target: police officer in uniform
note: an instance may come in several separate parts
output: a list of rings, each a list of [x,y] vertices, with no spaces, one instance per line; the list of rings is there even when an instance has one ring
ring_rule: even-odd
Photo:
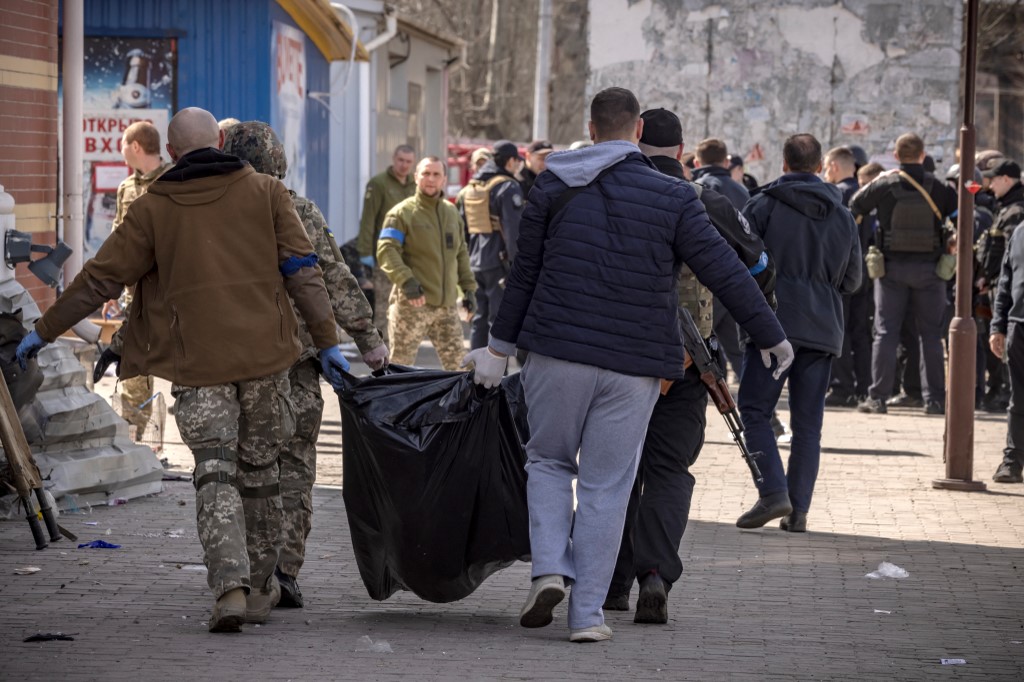
[[[507,141],[498,141],[492,149],[493,156],[459,193],[456,203],[468,231],[470,266],[477,284],[475,310],[471,325],[471,349],[487,346],[489,330],[502,300],[505,277],[515,256],[520,221],[524,205],[524,193],[513,175],[522,160],[515,145]]]
[[[324,404],[320,388],[320,366],[313,340],[299,312],[296,308],[299,322],[299,336],[303,349],[298,361],[289,371],[290,396],[295,408],[295,432],[281,451],[279,464],[283,516],[280,545],[276,574],[281,586],[280,606],[302,608],[304,602],[296,579],[304,560],[305,542],[311,529],[312,515],[312,493],[316,469],[316,446]],[[290,195],[317,257],[337,323],[353,338],[369,368],[376,371],[386,364],[389,353],[372,321],[372,310],[355,278],[340,256],[340,252],[321,212],[315,203],[290,191]],[[234,125],[225,134],[224,151],[249,163],[257,172],[283,179],[287,169],[284,147],[270,126],[257,120]]]
[[[631,493],[620,550],[604,606],[604,610],[629,610],[629,592],[635,579],[641,584],[634,620],[638,623],[667,623],[667,593],[682,574],[679,546],[687,522],[695,481],[690,471],[702,448],[706,423],[707,393],[696,367],[691,365],[681,380],[663,383],[648,426],[636,480]],[[771,304],[774,299],[775,274],[761,240],[751,232],[745,220],[728,199],[714,190],[691,183],[697,192],[712,224],[747,266]],[[659,171],[669,176],[684,179],[681,159],[683,147],[681,123],[675,114],[665,109],[653,109],[640,114],[645,124],[639,146]],[[684,264],[678,283],[679,303],[689,311],[704,339],[712,336],[713,318],[712,294]]]

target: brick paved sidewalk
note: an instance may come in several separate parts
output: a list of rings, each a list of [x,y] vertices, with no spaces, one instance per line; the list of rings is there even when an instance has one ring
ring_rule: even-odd
[[[564,604],[551,627],[534,631],[518,628],[516,616],[527,589],[530,567],[521,563],[491,577],[471,597],[453,604],[430,604],[402,592],[384,603],[367,598],[353,559],[341,495],[340,425],[336,401],[329,400],[322,436],[314,523],[307,562],[300,579],[308,607],[301,610],[276,610],[267,624],[236,635],[209,635],[205,625],[211,608],[194,521],[194,493],[189,482],[167,482],[163,494],[60,519],[84,541],[103,539],[124,545],[118,550],[77,549],[65,540],[36,553],[24,521],[0,523],[0,679],[58,680],[221,679],[286,680],[503,679],[696,679],[979,679],[1024,679],[1024,486],[990,483],[1005,433],[1004,419],[980,414],[976,426],[976,477],[989,483],[989,492],[969,494],[932,490],[930,480],[941,476],[942,419],[902,409],[881,417],[831,410],[826,415],[821,472],[806,535],[785,534],[774,527],[742,532],[732,524],[757,496],[718,416],[709,412],[708,442],[695,469],[698,482],[692,518],[681,551],[687,571],[671,593],[668,626],[634,626],[631,614],[609,613],[614,641],[590,645],[568,644]],[[885,560],[910,571],[904,580],[871,580],[863,577]],[[76,632],[74,642],[21,643],[31,633]],[[169,448],[170,461],[183,473],[191,458],[180,444]],[[386,640],[391,652],[369,652],[359,639]],[[29,564],[43,569],[34,575],[14,575],[14,569]],[[942,666],[942,658],[966,659],[966,666]],[[98,390],[109,395],[112,386],[107,379]]]

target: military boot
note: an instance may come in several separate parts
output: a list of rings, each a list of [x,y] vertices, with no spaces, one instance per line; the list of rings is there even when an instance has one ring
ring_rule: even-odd
[[[272,575],[267,587],[262,589],[253,589],[246,599],[245,621],[249,623],[264,623],[275,605],[280,601],[281,595],[280,585],[277,577]]]
[[[275,574],[280,585],[281,596],[277,606],[284,608],[303,608],[303,599],[302,594],[297,583],[297,579],[282,572],[279,568],[275,568]]]
[[[222,595],[215,603],[209,623],[209,632],[241,632],[241,627],[247,616],[247,599],[243,588],[235,588]]]

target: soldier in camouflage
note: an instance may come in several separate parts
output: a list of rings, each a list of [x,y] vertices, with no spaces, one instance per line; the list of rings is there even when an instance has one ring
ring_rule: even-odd
[[[320,389],[319,365],[312,339],[300,316],[299,337],[303,347],[299,360],[289,371],[290,397],[295,409],[295,431],[280,454],[280,481],[283,518],[279,538],[280,555],[277,560],[276,573],[281,586],[281,607],[303,607],[303,601],[296,579],[304,560],[305,541],[311,529],[312,511],[312,488],[315,480],[316,446],[324,404]],[[364,361],[373,371],[386,365],[389,353],[372,321],[373,313],[357,281],[345,263],[321,212],[313,202],[291,192],[293,203],[317,255],[337,323],[353,338],[363,356]],[[246,161],[258,172],[280,178],[285,176],[287,165],[283,146],[269,125],[256,121],[234,124],[225,134],[224,151]]]
[[[391,294],[388,314],[392,346],[392,361],[401,364],[413,364],[421,341],[425,336],[431,340],[444,368],[451,371],[457,370],[465,353],[462,329],[457,312],[458,288],[462,289],[461,306],[470,313],[474,311],[477,283],[470,268],[464,225],[455,207],[443,197],[443,189],[446,179],[443,162],[436,157],[424,157],[417,166],[415,176],[417,187],[415,195],[398,204],[388,212],[378,241],[377,258],[381,268],[395,285]]]
[[[129,206],[147,191],[150,185],[174,165],[164,162],[160,155],[161,145],[160,132],[148,121],[138,121],[126,127],[121,140],[121,152],[126,164],[133,170],[132,174],[121,182],[117,190],[115,216],[112,226],[112,231],[116,230],[123,222]],[[123,416],[135,429],[136,440],[141,438],[152,413],[153,376],[138,376],[121,381],[119,386],[125,407]],[[105,317],[123,307],[127,318],[127,308],[131,301],[130,286],[121,297],[121,303],[113,300],[104,305],[103,313]]]

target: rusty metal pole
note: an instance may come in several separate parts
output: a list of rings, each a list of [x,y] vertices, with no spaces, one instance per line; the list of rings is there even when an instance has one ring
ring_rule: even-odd
[[[945,477],[932,482],[933,488],[967,491],[979,491],[987,489],[984,483],[973,480],[973,465],[975,370],[977,331],[972,308],[974,204],[973,194],[967,190],[966,183],[973,181],[973,169],[976,148],[974,118],[979,0],[967,0],[966,31],[964,53],[965,75],[963,106],[963,122],[960,132],[960,176],[958,192],[959,201],[957,235],[957,270],[955,312],[949,331],[949,373],[944,445]]]

